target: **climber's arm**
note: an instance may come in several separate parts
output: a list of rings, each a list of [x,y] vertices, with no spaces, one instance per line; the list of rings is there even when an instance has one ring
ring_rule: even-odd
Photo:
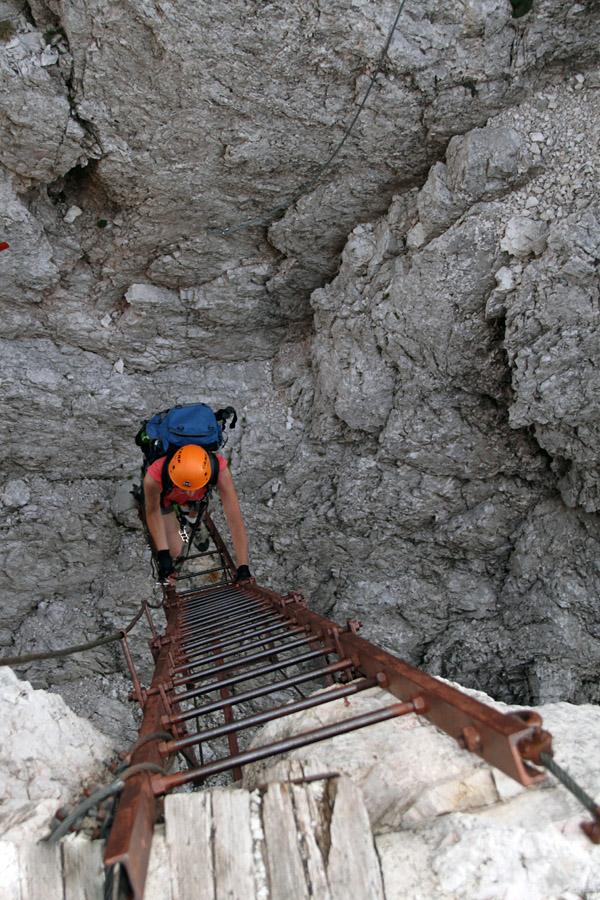
[[[217,486],[230,532],[238,568],[247,565],[247,536],[237,494],[230,471],[227,467],[221,471],[218,479]]]
[[[143,483],[147,526],[153,541],[155,550],[157,553],[161,550],[169,550],[169,545],[164,520],[160,506],[161,488],[159,484],[154,480],[150,474],[146,473]]]

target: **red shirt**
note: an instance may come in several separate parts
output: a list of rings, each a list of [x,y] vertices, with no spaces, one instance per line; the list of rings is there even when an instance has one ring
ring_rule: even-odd
[[[164,506],[167,507],[172,503],[186,504],[185,503],[202,499],[207,494],[207,487],[203,487],[195,491],[185,491],[175,486],[167,494],[163,499]],[[147,473],[162,487],[162,475],[165,457],[160,457],[148,466]],[[219,454],[215,454],[219,467],[219,475],[227,466],[227,460]]]

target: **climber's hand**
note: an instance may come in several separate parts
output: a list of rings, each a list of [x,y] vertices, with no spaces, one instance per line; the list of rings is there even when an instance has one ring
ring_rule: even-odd
[[[167,550],[159,550],[157,556],[157,572],[159,581],[164,582],[168,580],[170,575],[174,574],[174,562],[169,551]]]
[[[246,565],[242,565],[238,567],[236,577],[236,582],[250,579],[252,576],[248,566]]]

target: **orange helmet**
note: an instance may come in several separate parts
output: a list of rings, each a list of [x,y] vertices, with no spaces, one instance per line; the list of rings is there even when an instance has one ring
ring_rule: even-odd
[[[211,460],[206,450],[198,445],[188,444],[177,450],[169,463],[168,472],[173,484],[184,490],[195,491],[205,486],[210,479],[212,471]]]

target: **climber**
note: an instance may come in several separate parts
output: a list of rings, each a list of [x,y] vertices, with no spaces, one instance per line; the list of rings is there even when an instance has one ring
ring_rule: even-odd
[[[143,482],[147,526],[153,541],[157,559],[159,580],[173,582],[176,578],[175,563],[184,548],[173,504],[189,505],[206,497],[212,486],[217,486],[230,532],[237,564],[236,582],[252,577],[247,562],[247,538],[238,498],[226,459],[218,454],[207,452],[204,448],[194,444],[188,444],[179,448],[173,455],[159,457],[148,466]]]

